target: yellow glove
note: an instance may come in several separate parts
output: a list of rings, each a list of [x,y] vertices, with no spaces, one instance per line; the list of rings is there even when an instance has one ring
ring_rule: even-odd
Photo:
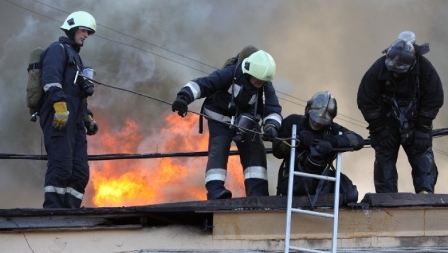
[[[67,110],[67,106],[65,101],[61,101],[53,104],[53,107],[55,111],[53,122],[53,126],[57,129],[60,130],[64,128],[68,120],[69,115],[69,111]]]

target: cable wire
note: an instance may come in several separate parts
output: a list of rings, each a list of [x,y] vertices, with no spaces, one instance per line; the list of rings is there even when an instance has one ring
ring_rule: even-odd
[[[192,61],[211,68],[216,71],[218,68],[181,54],[156,45],[147,41],[141,39],[119,31],[108,27],[103,25],[98,24],[98,26],[103,27],[114,32],[155,47],[168,52]],[[95,36],[111,42],[119,44],[143,51],[164,59],[178,64],[205,74],[209,74],[209,73],[169,58],[141,48],[136,46],[120,42],[95,34]],[[9,0],[3,0],[6,2],[30,12],[47,18],[57,22],[62,22],[48,16],[29,9],[16,3]],[[359,127],[364,127],[367,125],[366,123],[350,117],[343,114],[338,114],[347,118],[350,120],[338,119],[344,121]],[[113,86],[102,84],[103,85],[112,88],[129,92],[137,95],[144,96],[170,105],[172,104],[162,100],[139,93]],[[40,4],[58,11],[68,14],[69,12],[63,10],[47,4],[36,0],[31,0]],[[276,90],[277,93],[290,97],[303,102],[307,102],[307,101],[280,91]],[[448,156],[447,152],[435,149],[432,150],[437,153]],[[305,106],[298,103],[279,97],[279,99],[295,104],[302,106]],[[241,129],[258,134],[262,134],[262,133],[248,129],[241,128]],[[189,112],[207,117],[207,116],[193,111],[189,111]],[[232,125],[232,124],[224,122],[225,124]],[[353,122],[355,122],[361,123],[359,124]]]
[[[176,55],[213,69],[213,70],[217,70],[218,68],[213,66],[184,55],[154,44],[136,37],[130,35],[116,30],[109,27],[103,25],[97,24],[99,26],[107,29],[122,35],[144,43],[165,51]],[[156,56],[175,63],[197,71],[204,74],[210,74],[210,73],[183,63],[161,55],[145,49],[125,43],[119,42],[115,40],[110,39],[95,33],[95,36],[111,42],[136,49]],[[29,9],[16,3],[9,0],[4,0],[4,1],[37,15],[45,17],[49,19],[58,22],[62,22],[48,16]],[[353,122],[339,118],[338,120],[341,120],[360,127],[364,127],[368,124],[352,118],[343,114],[338,115],[343,116],[351,120],[360,122],[362,125],[357,124]],[[69,12],[63,10],[47,4],[36,0],[32,0],[32,1],[40,4],[52,9],[68,14]],[[280,91],[276,89],[276,92],[289,97],[306,103],[307,101]],[[305,106],[300,104],[284,98],[278,97],[287,102],[298,105]]]

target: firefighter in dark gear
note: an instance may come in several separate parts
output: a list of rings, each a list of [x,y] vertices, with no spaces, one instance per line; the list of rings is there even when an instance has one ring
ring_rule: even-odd
[[[255,51],[245,59],[228,63],[222,68],[205,77],[198,78],[188,82],[178,93],[177,97],[172,106],[172,111],[177,111],[180,116],[186,116],[188,109],[188,105],[196,99],[205,98],[202,111],[208,120],[209,137],[208,154],[208,159],[205,176],[205,184],[208,200],[217,199],[232,198],[232,193],[224,187],[226,177],[229,152],[232,140],[235,142],[240,154],[240,160],[243,167],[246,196],[268,196],[267,161],[265,149],[262,139],[259,134],[247,131],[247,129],[260,132],[260,120],[265,131],[264,139],[269,140],[276,137],[277,131],[282,121],[281,108],[272,83],[276,69],[275,62],[271,55],[264,51],[253,47],[249,51]],[[248,53],[244,49],[238,56]]]
[[[330,164],[335,160],[337,153],[333,148],[347,149],[346,151],[358,150],[362,148],[364,144],[364,140],[361,136],[332,121],[337,116],[337,104],[336,99],[327,91],[323,92],[318,92],[307,102],[304,115],[292,114],[284,119],[278,133],[278,138],[273,143],[273,152],[274,156],[280,159],[284,159],[279,171],[278,178],[277,195],[281,195],[286,196],[288,192],[290,157],[291,148],[290,141],[280,140],[292,137],[292,126],[296,124],[296,135],[298,139],[298,146],[296,147],[295,170],[307,173],[331,176],[334,176],[335,171],[331,168]],[[294,176],[293,195],[300,195],[324,193],[334,193],[334,183],[329,181],[299,176]],[[357,202],[358,198],[358,193],[357,188],[345,174],[341,173],[341,177],[340,192],[346,196],[346,202]]]
[[[86,39],[96,31],[96,22],[93,16],[86,12],[78,11],[70,14],[60,28],[65,32],[66,37],[60,37],[58,41],[51,44],[41,55],[42,72],[41,83],[45,93],[44,102],[39,112],[40,118],[40,125],[43,131],[45,147],[48,159],[44,188],[45,192],[45,198],[42,208],[79,208],[89,179],[89,172],[86,133],[94,135],[99,128],[93,119],[93,115],[87,108],[87,96],[93,94],[93,89],[77,74],[82,73],[84,67],[79,52]]]
[[[438,170],[434,160],[434,155],[432,149],[432,123],[443,104],[444,98],[442,84],[437,72],[431,62],[421,54],[430,51],[427,43],[424,47],[415,44],[415,36],[401,34],[398,39],[393,42],[385,52],[385,55],[376,60],[362,78],[357,95],[357,104],[365,120],[369,123],[370,143],[375,151],[374,174],[374,185],[377,193],[393,193],[398,192],[398,175],[396,165],[400,145],[404,150],[412,169],[413,184],[416,193],[433,193],[438,175]]]

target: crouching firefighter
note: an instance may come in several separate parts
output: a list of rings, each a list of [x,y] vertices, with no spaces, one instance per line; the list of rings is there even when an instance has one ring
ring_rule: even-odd
[[[45,198],[43,208],[79,208],[89,179],[89,171],[86,134],[91,135],[97,133],[98,127],[93,119],[93,114],[87,110],[87,97],[93,94],[93,85],[82,78],[79,74],[87,76],[93,72],[91,68],[84,67],[79,52],[86,39],[96,31],[96,20],[87,12],[80,11],[70,14],[61,26],[67,37],[60,37],[58,41],[51,44],[41,55],[42,69],[41,83],[45,94],[44,100],[39,112],[40,118],[40,123],[44,136],[44,142],[48,159],[45,180]]]
[[[328,91],[316,93],[307,103],[305,110],[305,115],[292,114],[284,119],[278,133],[278,138],[273,143],[273,152],[274,156],[280,159],[284,159],[280,167],[278,176],[277,195],[281,195],[285,196],[288,192],[290,155],[291,149],[290,141],[284,141],[279,139],[284,138],[290,138],[292,135],[292,126],[296,124],[296,135],[298,139],[298,145],[296,148],[296,154],[294,167],[296,171],[313,174],[331,176],[335,176],[335,170],[332,164],[338,153],[334,149],[341,151],[350,151],[362,149],[364,141],[361,136],[332,121],[337,116],[337,101]],[[334,193],[334,182],[299,176],[294,176],[293,195],[308,195],[309,198],[312,193],[317,197],[319,193]],[[358,193],[357,188],[347,176],[341,173],[340,178],[340,193],[345,195],[346,203],[358,201]]]
[[[231,142],[235,140],[240,156],[240,160],[243,168],[246,196],[268,196],[267,163],[265,148],[261,136],[254,131],[260,132],[260,121],[263,125],[264,132],[263,139],[268,140],[275,138],[282,119],[280,105],[271,81],[274,77],[276,69],[275,62],[271,55],[252,46],[248,46],[233,60],[229,59],[223,68],[215,71],[208,76],[195,79],[190,81],[178,92],[177,97],[173,103],[172,110],[177,111],[180,116],[186,116],[189,104],[197,99],[206,98],[201,111],[207,117],[209,133],[208,156],[205,177],[205,185],[208,200],[231,198],[232,194],[225,186],[229,153]]]

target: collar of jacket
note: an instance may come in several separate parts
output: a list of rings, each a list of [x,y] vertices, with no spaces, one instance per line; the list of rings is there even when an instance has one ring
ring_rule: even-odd
[[[77,44],[76,43],[76,42],[71,39],[67,37],[62,36],[60,37],[59,38],[59,42],[64,43],[70,45],[78,54],[80,51],[81,47]]]

